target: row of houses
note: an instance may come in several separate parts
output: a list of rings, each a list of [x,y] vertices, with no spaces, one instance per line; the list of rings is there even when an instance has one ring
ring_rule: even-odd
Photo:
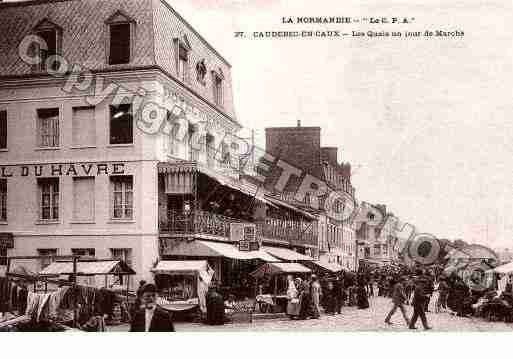
[[[333,220],[326,212],[313,205],[310,198],[293,196],[302,177],[294,177],[278,192],[274,187],[255,183],[263,155],[243,153],[234,139],[243,127],[234,110],[230,64],[184,19],[164,0],[46,0],[38,1],[5,2],[0,4],[0,171],[0,256],[45,256],[38,262],[31,261],[24,264],[35,272],[48,264],[48,256],[73,254],[85,257],[124,259],[138,273],[131,281],[151,280],[151,270],[159,260],[207,258],[220,281],[226,283],[240,282],[254,260],[268,260],[270,255],[288,261],[302,260],[307,256],[356,270],[359,258],[393,256],[380,239],[356,234],[362,232],[360,223]],[[266,152],[327,183],[330,189],[356,201],[349,163],[338,161],[336,147],[321,147],[321,128],[297,126],[266,129]],[[153,120],[151,108],[164,113],[162,122],[145,121],[144,115]],[[44,39],[46,46],[36,43],[23,47],[30,34]],[[279,172],[267,175],[270,181],[279,177]],[[148,105],[149,111],[141,110],[141,101]],[[0,269],[7,263],[0,259]]]

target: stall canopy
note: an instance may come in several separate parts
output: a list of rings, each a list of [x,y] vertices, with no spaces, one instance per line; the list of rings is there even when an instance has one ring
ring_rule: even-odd
[[[214,272],[205,260],[168,261],[164,260],[158,262],[156,266],[151,271],[156,275],[197,275],[197,297],[196,304],[194,302],[164,302],[162,298],[158,299],[162,302],[158,303],[167,310],[176,311],[181,311],[193,309],[198,304],[202,312],[206,313],[206,294],[213,277]]]
[[[214,242],[210,241],[195,240],[193,241],[178,241],[170,248],[165,250],[166,255],[180,256],[213,257],[223,257],[241,260],[246,260],[259,259],[268,262],[278,262],[278,259],[270,255],[261,249],[256,251],[240,251],[237,246],[229,243]]]
[[[344,269],[341,265],[334,263],[330,263],[322,261],[314,261],[310,263],[312,263],[324,270],[335,273],[339,272],[344,270]]]
[[[273,247],[269,247],[263,246],[262,249],[274,257],[278,258],[285,261],[311,261],[314,259],[311,257],[307,256],[286,248]]]
[[[136,272],[122,260],[114,260],[110,261],[83,261],[77,262],[77,268],[76,273],[80,275],[94,275],[117,274],[129,275],[136,274]],[[70,275],[74,273],[73,268],[73,262],[67,261],[58,261],[50,264],[38,273],[43,276],[62,275]]]
[[[159,261],[157,265],[151,271],[156,274],[176,274],[174,275],[186,274],[184,275],[199,273],[203,280],[210,282],[212,276],[211,275],[213,272],[206,260],[177,261]]]
[[[310,269],[300,264],[296,263],[266,263],[251,273],[251,276],[256,277],[263,277],[266,275],[271,275],[291,273],[310,273],[311,271]]]
[[[505,264],[489,270],[486,273],[493,272],[501,274],[513,274],[513,262],[512,262]]]

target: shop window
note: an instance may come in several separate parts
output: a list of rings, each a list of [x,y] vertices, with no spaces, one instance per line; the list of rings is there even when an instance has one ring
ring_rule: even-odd
[[[133,176],[112,176],[110,178],[112,189],[112,219],[133,219]]]
[[[6,222],[7,220],[7,179],[0,179],[0,221]]]
[[[3,110],[5,111],[0,111],[0,149],[6,149],[7,147],[7,111]]]
[[[72,142],[73,146],[94,146],[96,141],[96,134],[95,111],[95,107],[74,107],[72,115]]]
[[[110,35],[110,43],[109,64],[111,65],[126,64],[130,63],[131,43],[131,23],[117,23],[109,25]]]
[[[40,220],[59,220],[59,178],[45,178],[43,179],[38,179],[38,183],[40,203]]]
[[[44,249],[37,249],[38,255],[41,256],[48,257],[46,258],[41,258],[40,261],[40,268],[41,270],[45,268],[50,264],[55,261],[51,256],[57,256],[57,249],[53,248],[46,248]]]
[[[133,123],[132,108],[131,104],[122,104],[118,106],[110,106],[110,144],[133,144]]]
[[[95,191],[95,177],[73,177],[73,221],[94,221]]]
[[[59,147],[59,108],[51,108],[49,109],[38,109],[37,112],[38,117],[37,121],[38,141],[38,147]]]

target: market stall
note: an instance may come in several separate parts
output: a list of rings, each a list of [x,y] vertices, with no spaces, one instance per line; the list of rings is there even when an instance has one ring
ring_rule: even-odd
[[[214,272],[205,260],[169,261],[165,260],[159,262],[152,270],[155,276],[155,282],[159,291],[158,303],[167,310],[176,312],[189,311],[199,309],[202,313],[206,313],[206,294],[213,277]]]
[[[312,272],[310,269],[299,263],[267,263],[261,266],[251,273],[251,276],[254,277],[259,285],[259,290],[256,299],[257,304],[261,312],[267,312],[271,311],[278,312],[284,312],[286,307],[288,297],[286,294],[287,286],[286,275],[303,276]]]
[[[304,262],[304,265],[311,269],[315,273],[321,277],[333,277],[343,272],[344,272],[344,268],[340,265],[336,263],[331,263],[324,261],[311,261],[307,262]]]

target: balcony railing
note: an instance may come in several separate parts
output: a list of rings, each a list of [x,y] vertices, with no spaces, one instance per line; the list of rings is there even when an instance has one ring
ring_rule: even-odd
[[[317,227],[317,223],[313,222],[307,223],[298,221],[277,219],[275,218],[266,218],[264,222],[258,223],[264,238],[276,239],[296,244],[299,243],[316,245],[318,234]]]
[[[168,234],[205,234],[230,238],[230,223],[243,223],[243,221],[238,219],[204,211],[197,211],[188,215],[174,211],[169,211],[167,217],[167,221],[161,221],[160,228],[161,233]],[[317,222],[312,222],[308,223],[290,220],[284,220],[273,218],[266,218],[264,221],[256,223],[258,233],[265,238],[278,240],[293,244],[307,244],[316,245],[318,233],[317,228]]]

